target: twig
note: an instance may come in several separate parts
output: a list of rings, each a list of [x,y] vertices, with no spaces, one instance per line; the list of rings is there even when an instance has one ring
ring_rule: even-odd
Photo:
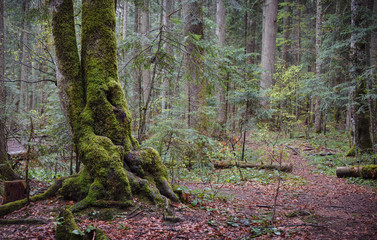
[[[296,153],[296,155],[300,155],[300,151],[298,149],[291,147],[287,145],[285,145],[286,147]]]

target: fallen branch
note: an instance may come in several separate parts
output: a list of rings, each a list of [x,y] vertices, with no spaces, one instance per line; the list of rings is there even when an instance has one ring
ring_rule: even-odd
[[[330,153],[324,153],[310,154],[308,155],[315,156],[326,156],[337,155],[334,153],[328,152]]]
[[[35,225],[46,224],[49,222],[43,219],[0,219],[0,225]]]
[[[345,167],[338,167],[336,170],[336,174],[338,178],[349,177],[361,177],[365,179],[377,179],[377,165],[367,165],[365,166]]]
[[[296,154],[293,155],[300,155],[300,151],[298,149],[291,147],[287,145],[286,146],[287,148],[291,150]]]
[[[293,168],[294,167],[290,164],[283,164],[279,165],[277,164],[265,165],[259,164],[255,164],[240,162],[239,161],[237,165],[234,161],[221,161],[217,162],[214,162],[213,164],[216,169],[218,169],[231,168],[236,166],[240,168],[255,168],[262,169],[277,170],[285,172],[292,172]]]

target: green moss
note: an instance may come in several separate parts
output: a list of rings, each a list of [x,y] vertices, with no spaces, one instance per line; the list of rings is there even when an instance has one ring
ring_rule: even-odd
[[[59,220],[57,224],[55,238],[58,240],[81,240],[83,239],[83,235],[77,234],[74,233],[76,232],[80,232],[80,230],[76,224],[73,216],[72,212],[66,209],[61,212],[59,216]]]
[[[351,156],[356,156],[356,150],[355,146],[352,146],[348,151],[346,154],[346,156],[350,157]]]
[[[362,166],[361,172],[361,176],[366,179],[377,179],[377,165],[365,165],[367,166]]]
[[[75,177],[68,179],[63,183],[62,187],[59,191],[58,193],[62,195],[65,199],[78,201],[83,199],[88,194],[90,183],[91,185],[92,180],[89,176],[85,168],[77,177]]]

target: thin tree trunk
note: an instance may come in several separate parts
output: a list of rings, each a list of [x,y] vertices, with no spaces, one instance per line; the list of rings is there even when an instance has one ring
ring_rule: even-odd
[[[171,28],[170,17],[173,10],[173,1],[171,0],[163,0],[163,24],[165,27],[165,31],[164,35],[169,36]],[[164,110],[168,108],[169,99],[170,91],[171,79],[166,75],[168,75],[165,71],[165,73],[162,80],[162,91],[161,95],[162,95],[161,105],[162,110]],[[163,47],[169,56],[173,57],[173,50],[171,46],[168,42],[164,42]]]
[[[320,49],[321,45],[322,25],[321,27],[322,21],[322,0],[317,0],[316,5],[316,11],[317,9],[316,16],[316,42],[315,46],[316,58],[316,64],[315,73],[318,80],[320,79],[321,75],[321,70]],[[322,121],[320,107],[321,103],[320,100],[320,96],[316,96],[315,101],[315,121],[314,119],[315,125],[315,131],[316,133],[320,133],[322,128],[321,129]]]
[[[283,28],[283,33],[284,43],[282,49],[282,56],[283,64],[286,68],[288,65],[289,61],[289,57],[288,52],[290,43],[289,39],[290,31],[290,23],[291,19],[290,14],[291,16],[290,9],[290,5],[289,7],[290,0],[286,0],[285,2],[284,9]]]
[[[21,112],[25,110],[26,100],[26,94],[27,94],[25,90],[26,85],[25,81],[27,80],[26,75],[26,71],[27,53],[26,54],[27,35],[26,31],[28,24],[26,18],[26,14],[28,10],[28,6],[29,2],[28,0],[24,0],[22,6],[23,17],[22,20],[22,29],[20,39],[20,69],[19,73],[20,85],[20,91],[19,98],[18,111]]]
[[[218,0],[217,3],[216,20],[217,26],[216,30],[216,34],[218,38],[220,48],[224,48],[225,47],[226,35],[226,11],[225,7],[224,2],[223,0]],[[226,109],[226,103],[225,99],[227,94],[226,91],[225,86],[221,83],[226,81],[220,81],[222,82],[218,84],[217,88],[217,92],[219,103],[219,108],[218,121],[223,125],[225,124],[227,120],[225,115]]]
[[[295,37],[294,51],[293,58],[294,56],[294,63],[295,65],[299,65],[300,64],[301,54],[301,0],[296,0],[296,5],[294,13],[295,13],[294,21],[295,23],[294,33]]]

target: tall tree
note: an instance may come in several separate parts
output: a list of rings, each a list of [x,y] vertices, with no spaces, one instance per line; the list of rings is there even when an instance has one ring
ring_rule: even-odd
[[[24,0],[22,4],[22,15],[23,13],[21,27],[22,29],[20,39],[20,68],[19,72],[20,86],[20,90],[18,108],[19,111],[23,111],[26,109],[27,103],[27,88],[26,81],[28,80],[27,59],[27,46],[28,42],[27,27],[29,26],[28,21],[27,14],[29,7],[29,2],[28,0]]]
[[[219,43],[220,47],[223,48],[225,47],[226,37],[226,9],[224,4],[224,0],[218,0],[217,2],[216,21],[217,25],[216,29],[216,33]],[[225,124],[227,119],[227,114],[226,107],[227,109],[226,96],[226,90],[223,85],[224,84],[220,84],[220,86],[218,86],[218,97],[220,105],[219,110],[218,118],[220,123]],[[221,81],[228,85],[227,80],[223,81]]]
[[[118,79],[116,54],[115,15],[114,0],[82,0],[81,62],[78,52],[75,30],[73,7],[72,0],[52,0],[51,4],[53,11],[52,25],[57,59],[57,78],[61,101],[73,133],[73,139],[77,146],[77,153],[84,164],[84,169],[79,176],[71,178],[65,181],[61,192],[65,197],[81,201],[75,205],[74,210],[82,209],[90,205],[99,205],[112,203],[125,204],[136,194],[142,195],[153,201],[161,199],[159,193],[163,194],[173,200],[177,200],[167,181],[167,171],[156,151],[150,148],[140,149],[138,143],[131,135],[131,116],[126,99]]]
[[[7,145],[6,147],[7,141],[5,131],[5,116],[6,98],[5,83],[4,85],[5,75],[5,40],[4,17],[4,0],[0,0],[0,179],[5,180],[10,180],[17,179],[18,177],[11,167],[7,155]]]
[[[186,80],[186,94],[188,99],[187,104],[187,122],[189,127],[193,127],[201,130],[205,129],[205,116],[203,111],[206,101],[206,81],[203,77],[203,59],[202,61],[203,50],[197,43],[198,41],[203,39],[204,27],[202,7],[202,2],[198,0],[194,0],[190,1],[185,1],[183,4],[184,30],[184,36],[186,40],[185,44],[186,52],[184,56],[184,72]]]
[[[351,104],[350,108],[351,132],[351,149],[350,153],[354,152],[355,153],[368,151],[372,148],[372,144],[370,134],[370,122],[367,103],[362,99],[365,95],[367,86],[367,80],[362,75],[367,62],[366,54],[366,34],[360,33],[360,29],[365,28],[365,16],[364,12],[367,6],[367,0],[351,0],[351,25],[354,29],[351,35],[350,46],[350,78],[352,82],[352,86],[350,92]]]
[[[169,36],[171,29],[171,24],[172,26],[170,19],[173,12],[173,0],[163,0],[163,23],[164,27],[165,35]],[[161,95],[162,95],[161,106],[162,110],[167,109],[169,101],[168,100],[170,85],[170,78],[166,75],[168,75],[165,71],[165,74],[163,74],[162,86],[162,90]],[[170,44],[166,41],[165,41],[163,45],[163,48],[169,56],[173,56],[173,50]]]
[[[261,90],[267,90],[271,88],[273,84],[273,80],[272,78],[274,70],[275,58],[276,41],[277,29],[277,20],[278,0],[265,0],[263,7],[263,21],[262,44],[262,69],[264,70],[262,74],[262,78],[260,84]],[[267,105],[269,103],[263,100],[262,103],[263,105]]]
[[[316,3],[316,29],[315,42],[316,64],[315,72],[317,80],[318,79],[320,79],[321,75],[321,63],[320,50],[321,46],[322,28],[322,0],[317,0]],[[316,133],[320,133],[322,128],[321,127],[321,120],[322,122],[320,107],[320,96],[317,95],[315,98],[315,115],[314,113],[315,131]]]
[[[284,43],[282,49],[282,56],[283,64],[286,66],[288,66],[288,60],[289,62],[288,55],[289,47],[290,43],[289,39],[290,33],[290,27],[291,29],[290,23],[291,19],[290,4],[290,0],[286,0],[284,3],[284,8],[283,27],[283,33]]]

